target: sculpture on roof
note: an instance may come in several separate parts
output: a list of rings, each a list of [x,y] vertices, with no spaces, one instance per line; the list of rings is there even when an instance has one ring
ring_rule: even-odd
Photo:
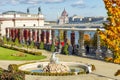
[[[38,7],[38,14],[41,14],[41,7]]]

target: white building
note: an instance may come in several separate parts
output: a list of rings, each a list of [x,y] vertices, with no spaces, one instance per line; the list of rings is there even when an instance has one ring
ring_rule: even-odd
[[[59,19],[58,20],[58,24],[64,24],[69,23],[68,13],[67,13],[65,9],[64,10],[61,15]]]
[[[23,27],[24,26],[25,27],[30,26],[28,27],[33,26],[38,26],[36,27],[44,26],[44,17],[41,13],[41,9],[39,7],[38,9],[38,14],[31,14],[29,13],[29,9],[27,9],[27,13],[14,11],[8,11],[1,14],[0,15],[0,23],[1,35],[4,36],[5,34],[5,28],[8,27]]]

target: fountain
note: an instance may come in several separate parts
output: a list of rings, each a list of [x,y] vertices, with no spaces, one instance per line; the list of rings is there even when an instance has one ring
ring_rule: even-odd
[[[66,73],[75,72],[76,74],[83,71],[89,73],[93,72],[92,71],[92,66],[88,64],[83,63],[81,62],[82,63],[78,62],[60,62],[57,56],[55,55],[59,52],[55,52],[51,55],[50,62],[37,62],[23,65],[19,67],[19,70],[26,71],[36,72],[41,73],[47,72],[48,73]]]
[[[57,73],[65,73],[70,72],[70,70],[68,66],[64,64],[59,63],[58,57],[56,57],[56,54],[59,52],[54,52],[51,57],[50,60],[50,64],[49,62],[47,66],[43,68],[43,72]]]

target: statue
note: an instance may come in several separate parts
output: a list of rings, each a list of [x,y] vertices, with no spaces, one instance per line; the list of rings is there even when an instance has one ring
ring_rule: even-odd
[[[50,63],[53,63],[58,64],[59,63],[58,58],[57,56],[56,58],[56,54],[59,52],[54,52],[51,57],[50,59]]]

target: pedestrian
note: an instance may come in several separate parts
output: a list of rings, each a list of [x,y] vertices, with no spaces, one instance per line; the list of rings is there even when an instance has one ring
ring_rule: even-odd
[[[89,46],[87,44],[86,49],[86,54],[89,54]]]

